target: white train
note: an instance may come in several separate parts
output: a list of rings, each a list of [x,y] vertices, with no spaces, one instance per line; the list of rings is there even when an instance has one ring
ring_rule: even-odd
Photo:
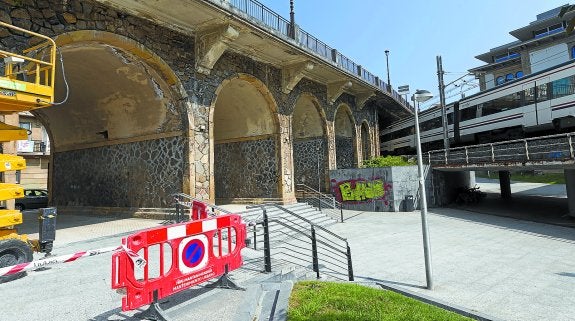
[[[447,106],[448,127],[450,146],[457,146],[467,144],[502,141],[545,134],[559,133],[573,130],[575,126],[575,60],[515,80],[468,97]],[[380,132],[381,154],[409,154],[415,152],[414,125],[414,117],[412,116],[394,123]],[[441,110],[437,107],[419,113],[422,150],[443,149],[443,135]]]

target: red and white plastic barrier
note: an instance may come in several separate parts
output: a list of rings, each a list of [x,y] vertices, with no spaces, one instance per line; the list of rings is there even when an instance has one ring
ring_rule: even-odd
[[[122,243],[128,250],[114,253],[112,259],[112,289],[125,289],[125,295],[122,299],[122,310],[126,312],[154,302],[154,292],[157,292],[157,299],[164,298],[193,286],[223,275],[226,271],[231,271],[238,268],[242,265],[241,249],[245,248],[246,228],[239,214],[230,214],[144,230],[123,238]],[[143,258],[147,263],[142,270],[137,270],[136,265],[127,253],[138,253],[143,252]],[[198,208],[198,217],[202,217],[202,209]]]
[[[23,263],[11,266],[0,268],[0,276],[6,276],[22,272],[59,264],[68,263],[75,261],[82,258],[94,256],[106,253],[120,250],[124,250],[129,257],[131,257],[134,262],[135,266],[143,266],[146,262],[136,254],[130,251],[126,248],[122,246],[117,247],[111,247],[79,252],[71,254],[54,257],[48,257],[41,260]]]

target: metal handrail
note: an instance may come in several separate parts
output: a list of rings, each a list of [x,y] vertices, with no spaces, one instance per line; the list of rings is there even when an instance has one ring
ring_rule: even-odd
[[[394,99],[412,111],[414,107],[387,84],[375,76],[365,69],[301,28],[293,26],[296,29],[294,33],[296,42],[313,53],[344,71],[390,94],[390,97]],[[285,37],[291,39],[290,34],[291,23],[258,1],[254,0],[230,0],[229,5],[244,14]],[[212,0],[207,0],[221,7],[225,8],[220,1]]]

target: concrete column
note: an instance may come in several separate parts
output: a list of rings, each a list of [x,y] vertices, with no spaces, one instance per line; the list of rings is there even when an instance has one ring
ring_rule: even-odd
[[[504,199],[511,199],[511,195],[510,176],[510,172],[508,171],[499,171],[499,180],[500,184],[501,196]]]
[[[335,122],[333,121],[327,121],[326,126],[327,145],[328,149],[328,170],[332,170],[337,168],[336,156],[335,139]]]
[[[569,215],[573,217],[575,217],[575,169],[566,169],[565,168],[564,173],[566,184],[567,199],[568,201]]]
[[[362,139],[362,135],[361,124],[358,126],[354,125],[355,129],[355,133],[356,133],[354,141],[355,141],[355,150],[354,155],[355,153],[355,158],[356,168],[360,168],[363,161],[363,155],[364,151],[362,150],[363,146]]]
[[[280,148],[279,152],[280,170],[280,174],[279,191],[284,204],[289,204],[297,202],[295,195],[294,180],[293,146],[291,134],[292,122],[292,115],[286,115],[278,114],[278,116],[280,127]]]

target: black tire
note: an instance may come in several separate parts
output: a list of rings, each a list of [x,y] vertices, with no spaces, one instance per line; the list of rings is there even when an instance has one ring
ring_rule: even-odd
[[[23,263],[29,262],[33,260],[33,253],[31,248],[24,242],[20,240],[14,239],[8,239],[4,240],[0,240],[0,267],[5,267]],[[26,275],[26,272],[22,272],[6,276],[0,276],[0,283],[8,282],[22,277]]]
[[[19,211],[22,211],[26,208],[21,204],[15,204],[15,209]]]

